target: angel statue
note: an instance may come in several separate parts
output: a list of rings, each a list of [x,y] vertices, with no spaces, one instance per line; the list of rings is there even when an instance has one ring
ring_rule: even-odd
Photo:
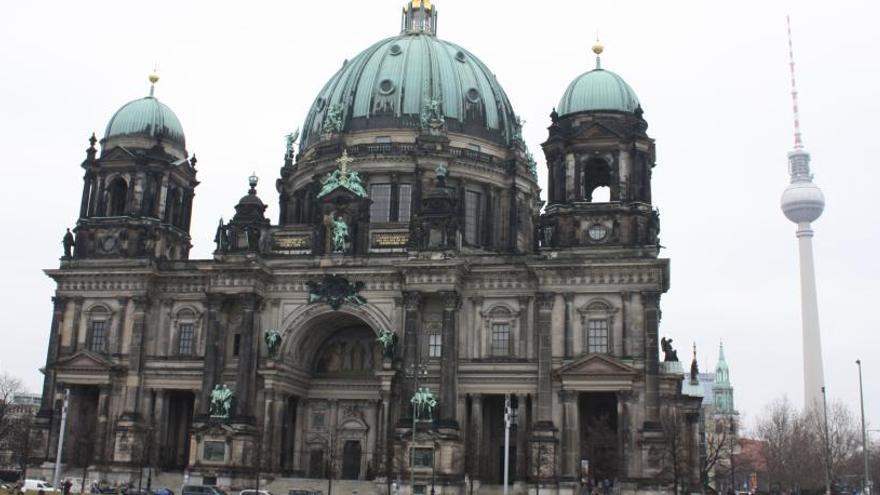
[[[265,341],[267,346],[268,352],[270,357],[275,357],[277,354],[281,343],[282,337],[278,330],[272,329],[265,332]]]
[[[383,329],[380,333],[377,339],[383,347],[383,356],[386,358],[392,358],[394,353],[394,346],[396,342],[397,338],[397,334],[387,329]]]
[[[216,385],[211,393],[210,416],[214,418],[228,419],[230,416],[233,396],[232,392],[227,385],[224,384],[220,385]]]
[[[415,410],[414,412],[416,420],[430,421],[432,418],[432,410],[436,407],[437,402],[432,393],[427,387],[420,387],[411,400]]]
[[[344,220],[340,217],[335,217],[333,221],[333,232],[332,236],[333,242],[333,253],[341,253],[345,252],[346,242],[348,241],[349,233],[348,227]]]

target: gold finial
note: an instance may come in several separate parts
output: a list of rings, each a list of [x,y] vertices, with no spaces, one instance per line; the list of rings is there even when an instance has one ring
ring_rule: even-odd
[[[354,161],[353,159],[349,157],[347,153],[347,149],[343,149],[343,153],[336,161],[339,165],[340,175],[347,179],[349,172],[348,167],[350,163]]]
[[[150,73],[148,77],[151,84],[154,84],[158,82],[160,78],[159,74],[154,70],[154,71]]]
[[[602,54],[604,47],[597,37],[596,41],[595,42],[592,46],[592,50],[597,56]]]

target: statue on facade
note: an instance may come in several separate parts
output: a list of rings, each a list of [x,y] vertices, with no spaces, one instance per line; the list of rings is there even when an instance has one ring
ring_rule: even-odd
[[[271,329],[266,331],[264,336],[268,351],[270,357],[275,357],[279,350],[282,338],[281,333],[275,329]]]
[[[211,393],[210,416],[214,418],[228,419],[231,413],[233,394],[226,384],[216,385]]]
[[[340,103],[336,103],[329,107],[322,123],[322,130],[326,133],[337,133],[342,131],[344,127],[344,122],[343,118],[344,106]]]
[[[411,400],[411,402],[414,406],[414,420],[429,421],[432,419],[432,413],[437,405],[437,402],[432,393],[427,387],[420,387]]]
[[[75,243],[74,237],[70,229],[68,227],[62,241],[64,252],[64,258],[71,258],[73,254],[73,250]]]
[[[431,98],[427,98],[420,114],[421,127],[424,129],[438,129],[443,126],[445,122],[445,118],[442,113],[441,108],[441,101]]]
[[[537,164],[532,153],[527,150],[526,153],[526,158],[530,175],[536,180],[538,179]]]
[[[218,225],[215,236],[214,241],[216,245],[216,251],[222,252],[228,249],[229,245],[229,241],[225,227],[223,223],[223,219],[221,218]]]
[[[365,298],[358,293],[365,287],[365,283],[361,281],[351,282],[341,275],[332,274],[324,276],[322,280],[317,281],[313,280],[309,280],[304,283],[309,290],[309,303],[326,302],[336,311],[343,303],[349,303],[355,305],[361,305],[366,303]]]
[[[664,353],[664,362],[678,362],[677,352],[672,346],[673,339],[668,339],[664,337],[661,340],[661,348]]]
[[[515,120],[512,126],[513,133],[512,136],[512,141],[514,144],[523,143],[522,133],[522,129],[525,123],[525,121],[520,118],[520,116],[516,115]]]
[[[387,329],[383,329],[380,333],[377,339],[383,347],[383,357],[389,359],[393,358],[395,345],[397,340],[397,334]]]
[[[333,242],[333,253],[344,253],[346,249],[346,244],[349,237],[349,229],[344,220],[340,217],[335,217],[333,221],[333,232],[332,236]]]
[[[285,136],[286,142],[286,147],[285,149],[286,153],[286,157],[292,159],[295,155],[294,151],[295,145],[299,137],[300,130],[298,127],[296,130],[290,133]]]
[[[341,187],[345,188],[357,196],[363,198],[367,198],[368,194],[364,186],[363,181],[357,172],[349,169],[349,165],[354,160],[348,156],[347,150],[343,150],[342,154],[336,161],[339,167],[331,173],[327,175],[322,183],[321,189],[316,197],[320,198]]]

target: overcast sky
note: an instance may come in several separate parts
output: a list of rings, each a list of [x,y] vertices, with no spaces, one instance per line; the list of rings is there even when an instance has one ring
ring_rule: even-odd
[[[661,214],[663,256],[671,258],[671,290],[663,296],[661,334],[673,338],[684,361],[690,361],[690,344],[696,341],[701,369],[714,368],[720,340],[724,342],[738,409],[752,420],[770,400],[787,393],[796,404],[802,401],[801,338],[796,231],[779,210],[779,197],[788,182],[786,154],[793,142],[784,15],[792,16],[805,145],[812,154],[815,178],[827,197],[826,213],[813,225],[826,381],[830,399],[841,399],[858,411],[857,357],[863,359],[867,416],[874,425],[880,424],[880,328],[875,310],[878,306],[880,223],[872,200],[880,181],[877,127],[880,37],[876,28],[877,2],[653,1],[488,2],[439,0],[439,36],[468,48],[494,71],[516,110],[526,121],[524,137],[538,159],[541,182],[546,190],[546,172],[539,144],[547,137],[548,115],[572,79],[595,64],[589,49],[597,31],[606,47],[602,66],[621,75],[637,92],[658,147],[653,199]],[[4,239],[0,246],[2,328],[0,332],[0,369],[20,376],[31,391],[40,391],[52,308],[53,283],[40,270],[57,267],[64,228],[76,224],[87,139],[94,130],[100,139],[107,121],[122,104],[148,94],[147,76],[156,62],[162,77],[155,94],[175,111],[184,126],[189,152],[198,154],[199,181],[193,213],[193,258],[209,258],[218,217],[229,218],[252,170],[262,179],[258,189],[276,223],[278,212],[274,182],[281,168],[285,134],[300,126],[316,93],[341,64],[378,39],[397,34],[402,0],[327,2],[6,2],[0,15],[0,139],[6,188],[2,200]]]

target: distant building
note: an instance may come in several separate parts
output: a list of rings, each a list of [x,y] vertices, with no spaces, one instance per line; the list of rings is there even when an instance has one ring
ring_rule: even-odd
[[[683,375],[682,394],[702,398],[700,439],[701,463],[701,477],[704,485],[720,492],[725,492],[731,484],[731,459],[739,453],[738,441],[739,415],[734,406],[733,388],[730,381],[729,368],[724,352],[723,344],[720,344],[718,361],[714,373],[700,373],[698,368],[695,347],[690,372]]]
[[[20,457],[26,445],[29,427],[40,408],[41,400],[41,394],[21,393],[14,396],[7,412],[12,428],[11,433],[5,437],[0,445],[0,471],[19,471],[24,458]]]

